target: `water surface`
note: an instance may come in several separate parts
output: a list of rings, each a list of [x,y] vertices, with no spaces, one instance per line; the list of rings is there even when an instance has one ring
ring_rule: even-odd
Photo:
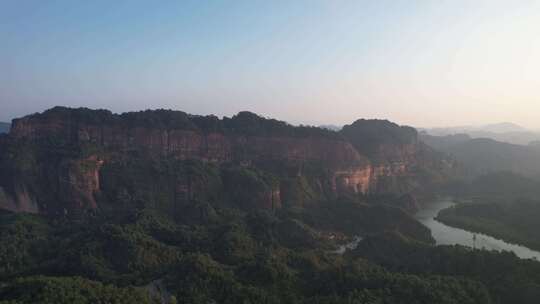
[[[451,198],[441,198],[429,204],[415,215],[415,218],[429,228],[438,245],[453,245],[457,244],[471,247],[482,248],[490,250],[505,251],[511,251],[521,258],[535,258],[540,260],[540,252],[532,250],[523,246],[518,245],[505,242],[483,234],[476,234],[476,240],[475,245],[473,239],[474,233],[461,229],[448,226],[434,219],[440,210],[451,207],[454,203]]]

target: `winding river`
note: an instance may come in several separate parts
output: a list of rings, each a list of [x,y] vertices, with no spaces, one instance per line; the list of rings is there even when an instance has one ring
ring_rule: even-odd
[[[452,245],[456,244],[473,247],[473,240],[474,234],[465,230],[448,226],[434,219],[440,210],[450,207],[455,204],[451,198],[441,198],[425,207],[416,214],[415,218],[429,228],[438,245]],[[483,234],[476,234],[476,248],[484,248],[489,250],[506,251],[512,251],[519,257],[524,259],[533,258],[540,260],[540,252],[532,250],[523,246],[508,243]]]

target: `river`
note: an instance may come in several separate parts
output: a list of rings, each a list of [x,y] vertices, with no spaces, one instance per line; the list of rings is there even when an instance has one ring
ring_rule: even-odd
[[[455,204],[451,198],[441,198],[426,206],[415,215],[415,218],[430,229],[438,245],[452,245],[456,244],[473,247],[473,233],[465,230],[448,226],[434,219],[440,210],[450,207]],[[476,248],[484,248],[489,250],[506,251],[512,251],[519,257],[524,259],[533,258],[540,260],[540,252],[532,250],[523,246],[508,243],[483,234],[476,234]]]

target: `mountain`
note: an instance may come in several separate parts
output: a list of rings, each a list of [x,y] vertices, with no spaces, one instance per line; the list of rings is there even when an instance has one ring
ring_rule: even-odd
[[[424,128],[420,130],[425,131],[430,134],[439,136],[456,134],[463,133],[475,132],[496,133],[505,133],[526,132],[530,131],[525,128],[516,124],[509,122],[504,122],[500,123],[497,123],[479,126],[459,126],[453,127],[431,128]]]
[[[247,205],[250,197],[259,197],[256,208],[276,209],[284,205],[305,204],[324,198],[347,195],[365,195],[392,194],[397,196],[422,191],[420,185],[442,181],[446,171],[452,171],[452,165],[418,140],[418,133],[412,128],[399,126],[387,121],[359,120],[337,132],[313,127],[295,127],[281,121],[264,118],[249,112],[241,112],[231,118],[218,119],[214,116],[199,116],[177,111],[162,110],[114,114],[105,110],[74,109],[57,107],[40,113],[13,120],[12,132],[0,139],[3,153],[0,157],[0,206],[12,210],[52,213],[75,212],[95,209],[114,204],[115,198],[123,191],[131,192],[131,188],[150,188],[147,194],[156,200],[165,185],[174,198],[163,198],[164,208],[172,211],[180,200],[185,201],[195,197],[219,196],[223,193],[238,193],[237,203]],[[197,172],[176,172],[172,177],[165,167],[178,166],[189,160],[199,162]],[[256,183],[246,199],[231,180]],[[243,169],[253,172],[243,178]],[[124,174],[134,180],[126,183]],[[230,166],[241,168],[235,171]]]
[[[480,128],[482,131],[489,132],[498,133],[527,132],[528,130],[516,124],[509,122],[504,122],[502,123],[498,123],[486,125]]]
[[[512,254],[469,249],[459,246],[436,246],[429,230],[410,215],[416,208],[417,198],[450,179],[456,164],[423,143],[415,129],[383,120],[356,120],[338,132],[312,127],[297,127],[248,112],[241,112],[232,117],[199,116],[177,111],[159,110],[114,114],[108,111],[57,107],[41,113],[15,119],[10,134],[0,134],[0,207],[0,231],[0,303],[137,303],[146,304],[169,303],[446,303],[450,304],[537,303],[540,263],[532,260],[522,260]]]
[[[436,150],[443,152],[451,156],[466,169],[469,175],[476,176],[492,172],[503,171],[509,171],[535,177],[540,175],[540,149],[533,144],[528,146],[511,144],[487,138],[471,138],[469,135],[461,134],[442,136],[433,136],[422,132],[420,135],[421,140],[428,145]]]
[[[529,130],[513,123],[499,123],[476,127],[474,126],[467,126],[443,128],[422,129],[422,131],[430,135],[439,136],[466,134],[473,138],[487,138],[502,142],[521,145],[526,145],[532,142],[540,140],[540,132]]]
[[[492,236],[510,243],[519,244],[535,250],[540,250],[540,236],[538,232],[540,225],[538,218],[540,214],[540,180],[530,178],[511,172],[501,171],[482,175],[474,179],[468,184],[464,183],[454,189],[454,197],[459,197],[463,203],[441,211],[437,216],[438,220],[448,225],[467,230]]]
[[[420,138],[424,143],[433,148],[440,151],[445,151],[453,146],[467,142],[473,138],[467,134],[461,133],[463,134],[456,134],[441,136],[434,136],[427,133],[425,130],[420,133]]]
[[[471,131],[466,133],[475,138],[487,138],[502,142],[519,145],[527,145],[531,142],[534,142],[540,140],[540,132],[529,131],[500,133],[481,131]]]
[[[8,133],[11,125],[12,124],[8,123],[0,122],[0,134],[3,133]]]

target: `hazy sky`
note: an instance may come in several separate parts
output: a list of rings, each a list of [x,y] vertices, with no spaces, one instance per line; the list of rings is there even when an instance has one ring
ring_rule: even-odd
[[[495,0],[371,1],[266,1],[164,1],[53,1],[0,0],[0,120],[6,120],[57,105],[107,108],[117,112],[150,108],[172,108],[196,114],[231,115],[241,110],[248,110],[294,123],[348,123],[358,118],[387,118],[403,124],[419,126],[439,126],[511,121],[530,127],[540,128],[540,1]]]

